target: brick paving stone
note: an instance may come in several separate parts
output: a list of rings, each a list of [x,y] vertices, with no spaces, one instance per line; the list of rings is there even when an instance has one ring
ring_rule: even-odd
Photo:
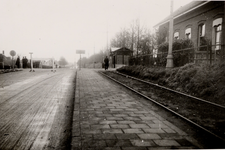
[[[118,112],[125,111],[123,109],[115,108],[109,110],[112,111],[120,111]]]
[[[133,113],[140,114],[149,114],[149,112],[147,111],[136,111]]]
[[[111,147],[114,146],[127,147],[132,146],[131,142],[129,141],[131,140],[122,139],[124,140],[106,140],[107,145]]]
[[[136,135],[138,134],[129,133],[125,133],[127,134],[115,134],[118,140],[119,139],[138,139],[140,138]]]
[[[106,146],[106,141],[104,140],[92,140],[86,139],[88,140],[83,140],[82,143],[83,146],[88,147],[106,147],[107,145]]]
[[[166,124],[160,123],[156,123],[154,124],[152,123],[147,124],[152,128],[168,128],[168,126],[164,125]]]
[[[148,120],[135,120],[134,122],[137,124],[149,124],[147,125],[152,124],[153,124],[153,122]]]
[[[148,140],[155,139],[161,139],[161,137],[157,134],[151,134],[145,133],[143,134],[137,134],[140,138],[141,139],[150,139]]]
[[[129,116],[132,117],[145,117],[145,115],[143,114],[135,114],[132,112],[133,113],[129,112]]]
[[[142,120],[138,117],[122,117],[126,120],[131,120],[133,121],[138,120]]]
[[[106,120],[113,120],[117,121],[120,120],[118,121],[125,120],[121,117],[106,117]]]
[[[126,121],[117,121],[118,124],[134,124],[136,122],[132,121],[128,121],[124,120]]]
[[[143,129],[145,133],[164,133],[166,132],[161,129]]]
[[[103,125],[91,125],[91,128],[94,129],[109,129],[111,127],[109,125],[105,124]]]
[[[95,130],[92,129],[88,130],[83,130],[82,132],[85,134],[97,134],[102,133],[101,130]]]
[[[132,128],[148,128],[146,129],[150,128],[147,124],[130,124],[128,125]]]
[[[159,146],[180,146],[180,144],[174,140],[152,140]]]
[[[124,133],[144,133],[142,129],[123,129]]]
[[[151,140],[130,140],[133,146],[142,146],[140,147],[145,146],[147,147],[148,146],[156,146],[156,144]]]
[[[128,117],[128,114],[115,114],[112,116],[119,117]]]
[[[154,117],[150,116],[151,117],[139,117],[143,120],[158,120]]]
[[[109,139],[116,140],[117,139],[115,135],[116,134],[96,134],[92,136],[95,138],[93,139],[100,139],[104,140],[105,139]]]
[[[120,129],[103,129],[102,132],[105,133],[122,133],[124,132]]]
[[[128,94],[116,85],[107,80],[93,70],[83,69],[79,71],[76,81],[75,102],[74,107],[73,118],[72,143],[71,149],[78,150],[141,150],[169,148],[197,148],[189,141],[194,141],[193,139],[188,137],[184,132],[163,118],[150,108],[146,109],[139,101],[132,97],[132,95]]]
[[[131,127],[127,126],[129,125],[124,124],[113,124],[109,126],[112,128],[122,128],[120,129],[124,128],[126,129]]]
[[[128,111],[135,112],[139,110],[135,108],[125,108],[127,107],[123,108],[126,110],[124,111]]]
[[[107,117],[111,117],[112,115],[113,114],[100,113],[98,114],[95,115],[99,117],[104,117],[102,116]]]
[[[111,120],[102,120],[104,121],[100,121],[99,124],[116,124],[118,123],[114,120],[109,121]]]

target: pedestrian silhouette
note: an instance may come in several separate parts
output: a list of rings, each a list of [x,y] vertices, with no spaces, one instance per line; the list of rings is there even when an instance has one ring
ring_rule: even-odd
[[[109,65],[109,60],[107,56],[106,56],[104,60],[105,66],[105,70],[107,70]]]

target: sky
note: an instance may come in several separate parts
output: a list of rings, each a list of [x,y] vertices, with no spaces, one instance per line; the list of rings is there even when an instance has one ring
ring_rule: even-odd
[[[16,51],[17,56],[30,58],[30,52],[32,52],[32,58],[53,58],[58,61],[62,57],[66,58],[67,61],[73,63],[80,57],[76,54],[76,50],[85,50],[85,56],[88,57],[95,53],[96,53],[105,48],[110,41],[121,29],[129,26],[133,20],[140,18],[140,24],[145,26],[150,29],[156,24],[170,14],[170,0],[31,0],[0,0],[0,54],[4,50],[6,56],[10,56],[10,51],[12,50]],[[174,0],[174,10],[192,1],[190,0]]]

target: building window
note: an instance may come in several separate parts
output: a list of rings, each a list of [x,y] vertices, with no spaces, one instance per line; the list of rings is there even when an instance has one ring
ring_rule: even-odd
[[[187,28],[185,31],[185,38],[187,39],[191,39],[191,28]]]
[[[174,38],[175,40],[179,39],[179,32],[175,32],[174,34]]]
[[[199,27],[199,37],[204,37],[205,35],[205,24],[200,24]]]
[[[203,23],[201,24],[199,24],[198,29],[198,46],[200,47],[199,50],[202,51],[206,51],[207,49],[207,45],[206,47],[207,43],[207,42],[205,38],[205,24]]]
[[[214,31],[213,30],[214,34],[213,43],[215,46],[215,50],[220,50],[221,48],[221,42],[222,28],[222,18],[219,18],[213,21],[213,25]]]

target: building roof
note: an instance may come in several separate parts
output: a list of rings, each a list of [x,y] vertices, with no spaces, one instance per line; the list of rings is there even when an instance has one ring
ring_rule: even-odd
[[[112,47],[111,50],[111,52],[114,52],[120,50],[133,51],[125,47]]]
[[[180,8],[173,12],[173,15],[174,19],[179,17],[198,8],[204,5],[209,2],[211,1],[208,0],[206,1],[193,1],[184,6],[180,7]],[[169,22],[170,19],[170,15],[168,16],[154,26],[154,28],[158,27],[159,26],[168,22]]]

